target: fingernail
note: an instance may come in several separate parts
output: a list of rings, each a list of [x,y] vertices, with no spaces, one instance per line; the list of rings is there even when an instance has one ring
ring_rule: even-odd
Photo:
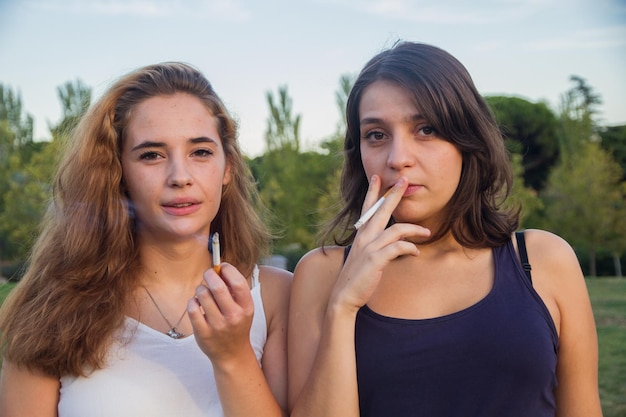
[[[408,180],[404,177],[400,177],[397,182],[396,181],[395,187],[399,188],[403,186]]]

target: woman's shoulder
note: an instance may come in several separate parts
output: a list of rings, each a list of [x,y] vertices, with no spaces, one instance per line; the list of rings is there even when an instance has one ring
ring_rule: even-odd
[[[544,282],[553,286],[566,284],[572,280],[583,278],[579,262],[575,252],[571,245],[563,238],[549,231],[536,229],[527,229],[524,234],[529,263],[531,264],[533,278],[533,282]]]
[[[318,297],[323,300],[330,292],[343,266],[345,253],[345,247],[335,246],[327,246],[314,249],[305,254],[298,263],[294,271],[294,287],[295,293],[302,294],[309,294],[312,299]]]
[[[550,311],[558,330],[563,316],[568,314],[583,302],[587,302],[588,298],[584,276],[579,261],[573,248],[565,239],[549,231],[534,229],[529,229],[524,232],[529,264],[531,265],[532,282],[535,289]]]
[[[303,256],[298,263],[294,272],[294,276],[297,276],[311,269],[324,271],[341,269],[346,252],[346,247],[336,246],[325,246],[316,248],[310,251]]]
[[[262,288],[262,292],[272,294],[272,298],[276,297],[281,298],[289,294],[293,276],[292,272],[281,268],[267,265],[259,265],[259,281]]]
[[[309,251],[300,258],[293,273],[286,270],[266,265],[259,266],[260,272],[260,282],[264,285],[276,286],[285,289],[289,289],[293,281],[304,275],[309,275],[313,273],[319,277],[338,274],[343,264],[345,251],[345,247],[333,246],[317,247]]]
[[[288,270],[268,265],[259,265],[259,279],[261,283],[266,283],[270,285],[275,285],[290,286],[293,275],[292,272],[288,271]]]
[[[269,320],[277,316],[283,316],[287,315],[291,287],[292,279],[292,273],[288,270],[266,265],[259,265],[259,280],[261,287],[261,294],[263,305]]]
[[[571,245],[564,239],[558,235],[545,230],[535,229],[526,229],[524,234],[526,245],[532,265],[532,259],[543,264],[554,264],[557,266],[567,261],[577,261],[576,255]]]

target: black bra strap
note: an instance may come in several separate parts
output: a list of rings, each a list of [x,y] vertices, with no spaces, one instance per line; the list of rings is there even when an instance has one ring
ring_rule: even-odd
[[[517,242],[518,250],[520,257],[522,266],[529,280],[532,284],[531,270],[531,266],[528,261],[528,257],[525,243],[524,232],[522,231],[516,231],[515,234]]]
[[[351,249],[351,245],[344,247],[344,253],[343,262],[345,263],[346,260],[348,256]]]

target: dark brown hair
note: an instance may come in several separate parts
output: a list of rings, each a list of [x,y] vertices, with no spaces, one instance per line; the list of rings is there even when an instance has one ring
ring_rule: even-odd
[[[518,224],[519,210],[504,209],[502,205],[512,185],[512,172],[509,156],[502,136],[492,112],[478,91],[465,67],[455,58],[444,50],[430,45],[410,42],[400,42],[393,47],[374,56],[361,71],[349,95],[346,108],[347,128],[344,145],[344,161],[340,190],[343,208],[321,233],[321,242],[327,241],[332,235],[336,244],[345,245],[352,243],[356,232],[350,227],[359,217],[368,187],[368,181],[361,161],[360,144],[359,107],[363,91],[375,81],[382,80],[394,82],[413,96],[415,104],[421,114],[441,137],[455,145],[462,154],[463,163],[460,183],[445,210],[445,218],[439,230],[435,230],[428,242],[432,242],[451,232],[456,240],[468,247],[496,247],[507,241]]]

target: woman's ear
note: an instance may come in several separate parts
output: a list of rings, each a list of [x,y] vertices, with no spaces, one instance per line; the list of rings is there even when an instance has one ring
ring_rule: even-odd
[[[231,172],[231,168],[232,164],[231,164],[230,160],[227,159],[226,161],[224,174],[222,183],[224,186],[228,184],[231,180],[232,177]]]

